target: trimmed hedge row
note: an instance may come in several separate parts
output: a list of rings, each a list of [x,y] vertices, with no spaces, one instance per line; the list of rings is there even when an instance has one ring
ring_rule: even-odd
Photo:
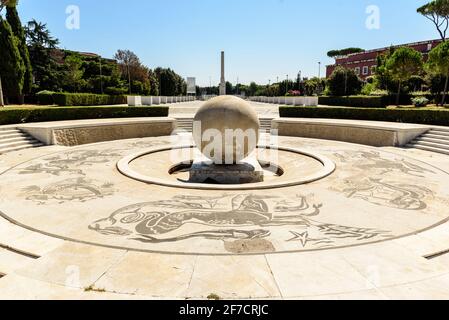
[[[126,96],[122,95],[102,95],[98,94],[78,93],[55,93],[46,91],[48,92],[42,92],[37,94],[38,104],[43,105],[73,106],[90,106],[107,105],[126,104],[127,100]]]
[[[323,96],[319,96],[319,105],[338,106],[343,106],[365,108],[384,108],[389,105],[390,100],[389,96],[349,96],[345,97]]]
[[[121,118],[144,117],[167,117],[169,112],[169,107],[121,107],[109,106],[107,107],[49,107],[27,108],[4,108],[0,109],[0,125],[15,124],[35,122],[59,121],[66,120],[100,119],[109,118]]]
[[[318,118],[337,119],[362,120],[396,122],[420,124],[433,125],[449,126],[449,110],[413,109],[409,108],[399,109],[359,108],[338,108],[334,107],[330,108],[322,107],[292,107],[287,106],[283,107],[280,107],[280,117],[301,118]]]

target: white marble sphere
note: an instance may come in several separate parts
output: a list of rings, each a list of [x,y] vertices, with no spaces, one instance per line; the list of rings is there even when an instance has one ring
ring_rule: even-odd
[[[252,153],[257,146],[259,138],[259,132],[260,124],[257,113],[253,107],[246,101],[240,98],[233,96],[220,96],[211,99],[204,103],[195,116],[194,121],[193,135],[195,143],[202,153],[205,156],[216,164],[225,164],[229,165],[238,163]]]

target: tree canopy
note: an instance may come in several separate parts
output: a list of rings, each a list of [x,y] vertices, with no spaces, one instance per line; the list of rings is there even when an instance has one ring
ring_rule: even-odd
[[[449,0],[434,0],[417,9],[417,12],[421,14],[428,19],[433,22],[440,36],[443,41],[447,38],[447,32],[449,28]]]
[[[22,60],[25,68],[25,72],[23,88],[23,93],[28,95],[31,91],[33,82],[33,76],[32,69],[28,47],[27,46],[25,32],[22,25],[19,15],[15,6],[7,6],[6,18],[11,27],[12,30],[18,41],[18,47],[20,54]]]
[[[386,68],[387,72],[391,75],[392,79],[398,82],[397,103],[399,105],[399,101],[402,83],[405,81],[409,80],[412,76],[417,75],[421,72],[423,64],[423,59],[421,53],[411,48],[407,47],[403,47],[394,51],[394,53],[390,56],[386,62]]]
[[[19,51],[18,40],[14,34],[10,25],[4,18],[0,16],[0,48],[2,48],[2,59],[0,59],[0,74],[2,77],[2,87],[7,100],[19,98],[23,92],[23,86],[25,74],[25,67]]]
[[[51,36],[50,31],[48,30],[46,25],[33,19],[26,24],[25,31],[25,35],[31,62],[37,90],[58,90],[58,66],[52,54],[53,50],[57,48],[59,41]]]
[[[338,66],[329,78],[327,82],[327,87],[330,95],[337,96],[344,96],[356,94],[360,93],[362,86],[362,82],[356,74],[354,70]]]
[[[448,88],[449,80],[449,42],[443,42],[433,49],[429,54],[429,58],[427,62],[426,66],[430,72],[439,75],[443,76],[446,78],[444,87],[443,91],[444,91],[441,104],[444,105],[446,98]]]
[[[140,60],[138,56],[133,52],[129,50],[118,50],[114,57],[117,61],[121,72],[122,78],[128,82],[129,93],[135,93],[150,94],[151,92],[150,72],[149,68],[143,65]]]

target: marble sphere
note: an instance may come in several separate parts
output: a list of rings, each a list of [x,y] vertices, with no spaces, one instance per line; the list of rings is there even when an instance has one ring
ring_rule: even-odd
[[[202,153],[216,164],[235,164],[244,159],[254,151],[258,144],[260,124],[257,113],[253,107],[246,101],[240,98],[233,96],[219,96],[209,100],[203,104],[195,116],[194,121],[193,135],[195,143]]]

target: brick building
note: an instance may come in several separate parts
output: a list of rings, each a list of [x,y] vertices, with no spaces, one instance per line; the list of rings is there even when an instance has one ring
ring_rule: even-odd
[[[366,51],[361,53],[357,53],[341,56],[335,58],[335,64],[327,66],[326,73],[326,77],[330,77],[337,66],[342,66],[355,71],[362,80],[366,80],[366,78],[375,74],[377,65],[377,57],[391,48],[408,47],[412,48],[422,53],[426,57],[429,52],[439,44],[442,40],[431,40],[427,41],[406,44],[388,47]]]

